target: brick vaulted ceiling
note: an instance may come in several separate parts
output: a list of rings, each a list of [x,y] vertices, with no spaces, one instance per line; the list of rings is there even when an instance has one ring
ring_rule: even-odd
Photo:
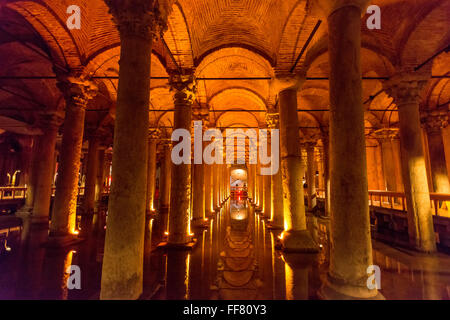
[[[289,71],[319,19],[310,12],[310,0],[180,0],[174,3],[164,38],[177,64],[184,68],[195,69],[197,77],[207,78],[228,77],[273,77],[275,73]],[[119,36],[103,0],[36,0],[32,1],[0,0],[0,76],[54,76],[54,69],[68,70],[81,67],[89,74],[97,76],[118,76],[120,48]],[[413,68],[440,52],[425,68],[432,68],[432,75],[447,75],[450,71],[450,54],[442,50],[450,45],[450,0],[373,0],[372,4],[381,6],[382,30],[368,30],[365,22],[368,16],[362,17],[362,70],[365,77],[388,77],[401,68]],[[263,126],[265,119],[265,111],[275,105],[276,98],[271,94],[268,80],[203,80],[198,83],[197,104],[210,109],[210,121],[219,126]],[[36,112],[45,109],[64,109],[64,104],[53,79],[0,79],[0,114],[31,124],[36,120]],[[328,113],[320,110],[329,108],[328,80],[311,80],[306,82],[298,96],[300,112],[299,117],[302,135],[314,134],[314,127],[327,126]],[[382,92],[370,99],[383,88],[380,80],[363,81],[367,127],[395,126],[398,120],[395,112],[389,111],[378,112],[369,110],[382,109],[395,110],[395,104]],[[323,22],[296,67],[296,71],[305,70],[309,77],[327,77],[329,72],[327,46],[327,24]],[[116,79],[96,79],[102,92],[92,102],[86,119],[92,125],[109,126],[113,125],[117,83]],[[172,112],[160,112],[174,107],[166,80],[153,79],[151,83],[150,114],[152,126],[172,126]],[[423,108],[434,108],[448,105],[450,94],[449,79],[432,79],[423,95]],[[154,43],[151,76],[166,77],[168,69],[174,69],[175,65],[161,41]],[[82,10],[81,30],[67,30],[67,6],[77,4]]]

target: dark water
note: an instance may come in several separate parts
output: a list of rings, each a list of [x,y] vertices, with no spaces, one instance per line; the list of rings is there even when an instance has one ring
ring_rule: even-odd
[[[317,292],[328,267],[328,230],[326,220],[315,220],[314,234],[321,246],[320,254],[284,254],[274,248],[281,231],[269,231],[265,221],[243,200],[234,199],[228,201],[219,213],[208,221],[209,228],[194,230],[198,245],[191,251],[172,251],[154,250],[144,258],[144,290],[143,299],[242,299],[246,300],[271,299],[317,299]],[[102,227],[98,233],[85,232],[86,241],[61,251],[40,246],[47,237],[47,229],[32,229],[28,231],[28,240],[13,239],[8,242],[11,251],[0,256],[0,299],[98,299],[100,286],[104,231]],[[381,268],[381,293],[388,299],[450,299],[450,256],[439,253],[430,257],[373,241],[374,263]],[[79,265],[81,272],[81,290],[67,289],[68,269],[71,265]]]

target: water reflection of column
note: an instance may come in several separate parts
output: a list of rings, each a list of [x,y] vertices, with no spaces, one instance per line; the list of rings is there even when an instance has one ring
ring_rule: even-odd
[[[66,300],[68,296],[67,282],[69,275],[66,271],[68,267],[72,264],[72,258],[74,253],[73,249],[66,252],[47,250],[45,254],[44,263],[44,269],[42,275],[42,282],[41,286],[42,290],[39,295],[40,299],[49,299]]]
[[[166,300],[186,300],[190,298],[190,279],[189,275],[190,263],[190,253],[186,251],[172,250],[167,252],[167,263],[166,286]]]
[[[292,256],[284,255],[285,267],[286,294],[286,300],[308,300],[309,296],[308,269],[307,261],[309,260],[308,258],[305,263],[304,257],[298,256]]]
[[[272,287],[273,294],[272,295],[272,299],[277,300],[285,300],[286,294],[285,270],[284,263],[279,253],[275,248],[276,240],[281,232],[274,231],[270,232],[271,240],[272,264],[272,278],[273,282]]]
[[[39,299],[39,292],[41,285],[42,272],[45,253],[45,249],[40,246],[48,239],[48,227],[40,225],[31,225],[26,238],[20,249],[20,259],[17,266],[17,287],[15,295],[15,299]]]
[[[437,274],[438,273],[439,263],[435,257],[425,257],[422,262],[423,274],[422,272],[423,300],[441,300],[444,298],[442,292],[443,287],[446,287],[438,280],[440,280]]]

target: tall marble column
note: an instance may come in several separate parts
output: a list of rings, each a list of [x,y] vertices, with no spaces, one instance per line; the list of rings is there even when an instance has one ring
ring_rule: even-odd
[[[208,216],[212,215],[214,212],[213,191],[213,164],[211,165],[204,163],[204,174],[205,196],[205,215]],[[209,144],[207,143],[209,142],[204,142],[204,147]],[[208,129],[207,127],[206,130]]]
[[[422,122],[426,130],[430,160],[431,172],[433,187],[433,191],[437,193],[450,193],[450,184],[447,170],[442,130],[448,126],[448,110],[431,110],[433,111],[424,112],[422,116]]]
[[[263,182],[263,188],[264,200],[262,213],[265,218],[270,219],[271,217],[271,205],[272,201],[271,192],[271,175],[264,175],[262,176]],[[271,150],[271,140],[270,131],[267,136],[267,146],[268,150]]]
[[[204,121],[207,121],[206,117],[203,117],[202,109],[198,108],[194,108],[193,111],[192,116],[194,124],[194,137],[200,144],[198,145],[198,149],[194,149],[194,153],[199,155],[194,155],[193,174],[193,190],[192,194],[193,200],[193,214],[192,212],[193,220],[193,225],[197,227],[203,225],[205,221],[206,216],[205,215],[205,181],[203,157],[204,144],[202,140],[204,125],[203,127]],[[196,161],[201,163],[195,163],[195,158],[201,158]],[[199,135],[202,137],[196,137],[195,135]]]
[[[35,150],[38,154],[38,156],[34,158],[33,170],[35,175],[33,180],[35,184],[34,189],[34,199],[31,219],[32,223],[41,224],[45,224],[48,228],[51,196],[51,190],[53,182],[54,172],[54,165],[55,149],[58,129],[63,122],[63,118],[61,114],[56,112],[51,112],[49,113],[44,113],[40,115],[40,125],[43,130],[43,134],[39,139]]]
[[[87,173],[86,177],[84,197],[83,202],[83,214],[88,216],[92,216],[94,212],[95,205],[96,189],[97,173],[99,166],[99,154],[98,154],[100,142],[100,138],[97,134],[92,134],[89,140],[89,146],[87,160]]]
[[[376,131],[375,135],[378,140],[381,147],[382,163],[382,171],[384,174],[384,179],[386,186],[386,191],[397,191],[396,171],[394,153],[392,141],[396,137],[398,129],[393,128],[383,128]]]
[[[213,202],[214,210],[218,210],[219,206],[220,207],[219,188],[219,165],[217,164],[213,164],[212,170],[213,172]]]
[[[190,231],[190,213],[191,191],[191,164],[189,159],[189,163],[172,164],[171,173],[171,190],[170,201],[169,224],[169,232],[168,241],[170,245],[185,245],[191,241]],[[171,87],[174,92],[174,102],[175,106],[174,119],[174,129],[184,129],[191,133],[191,127],[192,105],[195,94],[195,81],[193,75],[172,75],[170,79]]]
[[[25,169],[23,175],[21,175],[21,186],[27,186],[25,202],[24,206],[17,211],[15,215],[24,218],[28,218],[30,215],[33,208],[34,197],[36,181],[35,180],[36,171],[35,167],[34,162],[38,161],[40,156],[38,147],[39,136],[31,137],[26,140],[30,141],[24,147],[22,159],[22,163],[21,167]]]
[[[252,188],[253,196],[253,205],[256,206],[258,205],[258,185],[257,176],[258,166],[259,165],[255,164],[251,166],[253,166],[252,173],[253,184]]]
[[[258,211],[260,211],[262,212],[264,208],[264,176],[262,176],[260,172],[261,166],[262,165],[259,165],[257,171],[258,187]]]
[[[283,75],[278,75],[272,84],[272,88],[278,95],[279,101],[280,123],[281,163],[283,186],[283,191],[284,223],[285,227],[282,237],[282,246],[285,251],[302,252],[318,252],[318,247],[307,230],[302,179],[305,168],[301,158],[299,128],[297,108],[297,92],[300,88],[303,79],[298,75],[287,74]]]
[[[308,142],[306,146],[307,158],[307,178],[306,176],[307,183],[308,211],[313,211],[317,204],[316,194],[315,177],[315,170],[316,172],[315,165],[315,142]]]
[[[330,265],[327,280],[320,292],[322,298],[340,299],[351,298],[375,298],[378,294],[377,290],[370,290],[367,286],[367,269],[372,263],[372,252],[368,200],[368,187],[365,140],[364,115],[364,110],[362,102],[362,90],[360,53],[361,49],[361,16],[369,0],[344,0],[340,1],[322,0],[317,0],[313,3],[319,6],[320,12],[328,21],[328,43],[330,74],[329,78],[330,96],[330,190],[331,236]]]
[[[271,204],[270,227],[273,229],[283,229],[284,225],[283,199],[282,176],[281,169],[280,167],[276,173],[272,173],[270,177],[271,181],[270,187],[271,185]],[[279,129],[279,113],[270,113],[266,115],[266,121],[269,129]]]
[[[170,202],[171,178],[171,169],[172,165],[171,156],[171,144],[170,140],[163,140],[161,167],[160,176],[159,209],[159,213],[156,220],[155,225],[155,229],[157,229],[159,234],[156,236],[162,237],[163,233],[168,230],[168,217]]]
[[[326,217],[330,217],[330,183],[329,160],[329,130],[328,126],[327,128],[322,128],[322,132],[323,154],[324,182],[325,196],[325,215]]]
[[[52,243],[63,244],[70,240],[70,236],[76,232],[75,227],[78,187],[78,182],[84,130],[85,110],[88,102],[94,95],[97,87],[91,82],[79,76],[74,76],[70,75],[60,79],[58,86],[61,90],[65,98],[66,104],[63,132],[57,181],[49,234]]]
[[[411,73],[402,73],[391,77],[389,81],[385,83],[385,87],[388,93],[394,100],[398,107],[403,175],[407,205],[409,239],[412,246],[420,251],[427,252],[432,252],[436,251],[436,240],[434,230],[431,206],[430,202],[424,151],[423,142],[421,133],[419,109],[420,92],[426,83],[427,76]]]
[[[144,240],[147,179],[147,171],[149,112],[151,52],[153,41],[166,27],[168,10],[164,7],[159,6],[152,1],[140,0],[130,1],[108,0],[107,3],[119,29],[121,45],[118,94],[115,123],[113,163],[112,168],[112,182],[109,200],[109,207],[102,272],[100,299],[136,299],[142,294],[143,282]]]
[[[147,186],[146,215],[149,215],[155,211],[155,195],[156,173],[156,155],[157,151],[156,148],[158,140],[160,136],[160,131],[157,129],[150,129],[149,132],[148,146],[147,179]]]
[[[252,202],[254,197],[253,194],[253,183],[254,183],[252,174],[253,166],[252,164],[248,163],[247,164],[247,195],[249,199],[251,199]]]

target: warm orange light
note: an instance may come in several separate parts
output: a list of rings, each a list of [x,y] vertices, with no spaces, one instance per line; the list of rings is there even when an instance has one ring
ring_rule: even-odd
[[[169,235],[169,232],[168,233],[167,231],[163,233],[167,236]]]
[[[77,230],[73,230],[71,233],[75,235],[78,235],[79,233],[79,231]]]
[[[284,236],[284,232],[282,232],[278,237],[278,239],[282,240]]]

